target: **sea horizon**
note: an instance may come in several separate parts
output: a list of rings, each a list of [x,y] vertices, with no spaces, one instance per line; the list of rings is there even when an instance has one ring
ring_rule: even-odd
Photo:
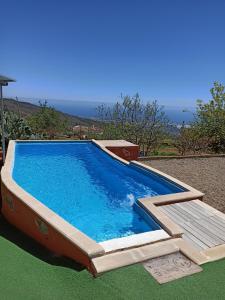
[[[53,106],[55,109],[65,113],[80,117],[94,119],[98,118],[97,111],[97,106],[104,104],[109,106],[109,107],[116,103],[116,101],[114,102],[93,101],[71,100],[55,99],[37,98],[18,97],[18,101],[33,103],[31,104],[39,105],[39,101],[43,102],[47,101],[48,105]],[[195,107],[189,106],[191,107],[183,106],[176,106],[161,105],[160,101],[157,103],[164,108],[165,113],[171,122],[179,125],[184,122],[188,124],[194,120]]]

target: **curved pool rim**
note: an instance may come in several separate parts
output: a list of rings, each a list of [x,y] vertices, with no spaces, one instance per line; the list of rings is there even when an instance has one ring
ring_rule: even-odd
[[[163,229],[158,231],[158,236],[153,232],[142,233],[122,238],[115,239],[101,243],[98,243],[76,228],[31,195],[28,193],[13,180],[12,176],[12,172],[14,164],[15,150],[16,143],[33,142],[72,142],[76,143],[81,141],[49,140],[42,141],[37,140],[29,141],[10,141],[8,148],[5,164],[2,169],[1,173],[2,185],[2,213],[8,221],[52,251],[73,259],[84,265],[93,273],[91,259],[97,257],[104,255],[108,252],[117,251],[121,250],[125,248],[136,247],[169,238],[172,234],[170,228],[157,216],[149,210],[146,204],[156,205],[173,201],[172,199],[178,200],[202,197],[202,193],[180,181],[164,173],[136,161],[129,162],[119,157],[104,147],[100,141],[92,140],[90,141],[113,158],[127,165],[131,164],[162,177],[185,189],[186,191],[174,194],[158,196],[147,198],[139,199],[138,204],[145,209],[160,224]]]

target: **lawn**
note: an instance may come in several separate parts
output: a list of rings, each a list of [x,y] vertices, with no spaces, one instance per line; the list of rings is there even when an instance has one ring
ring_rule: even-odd
[[[94,280],[86,270],[66,259],[55,257],[49,252],[8,224],[5,220],[0,218],[0,299],[73,299],[161,299],[212,299],[225,299],[225,260],[207,264],[203,266],[204,271],[193,276],[188,277],[169,283],[160,286],[144,269],[141,265],[135,265],[131,266],[107,273]]]

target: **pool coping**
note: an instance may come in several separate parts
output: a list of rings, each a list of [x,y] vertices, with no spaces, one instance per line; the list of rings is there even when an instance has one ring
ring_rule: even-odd
[[[188,190],[187,192],[182,192],[174,194],[137,199],[140,206],[157,221],[165,232],[169,234],[169,238],[175,238],[180,237],[184,233],[178,225],[173,222],[156,207],[159,205],[181,201],[185,201],[193,199],[202,198],[204,194],[200,192],[188,185],[162,172],[140,163],[141,162],[133,161],[129,162],[121,158],[109,150],[101,144],[101,141],[91,140],[87,141],[73,140],[13,140],[9,142],[9,144],[5,163],[2,169],[1,174],[2,182],[12,194],[19,198],[22,202],[32,210],[51,227],[55,228],[58,232],[62,234],[84,253],[90,258],[101,256],[111,252],[142,246],[154,242],[165,240],[165,236],[161,238],[151,241],[151,238],[143,239],[143,234],[140,238],[138,242],[138,235],[132,235],[127,240],[127,237],[121,238],[122,245],[118,239],[113,239],[119,243],[117,247],[113,246],[112,240],[106,241],[103,246],[92,239],[62,218],[23,189],[13,180],[12,175],[15,147],[16,142],[20,143],[27,142],[66,142],[91,142],[100,148],[111,157],[127,165],[134,165],[150,171]],[[130,239],[135,236],[136,236],[135,244],[125,243]]]

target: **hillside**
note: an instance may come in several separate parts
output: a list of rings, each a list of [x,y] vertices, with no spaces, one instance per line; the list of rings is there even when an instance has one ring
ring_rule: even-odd
[[[26,117],[39,111],[39,106],[32,104],[28,102],[17,101],[13,99],[4,98],[4,109],[10,111],[20,114],[22,117]],[[100,125],[100,122],[91,119],[85,118],[83,118],[76,116],[68,114],[58,111],[62,118],[68,120],[68,121],[71,126],[78,125],[89,126],[93,125],[98,126]]]

